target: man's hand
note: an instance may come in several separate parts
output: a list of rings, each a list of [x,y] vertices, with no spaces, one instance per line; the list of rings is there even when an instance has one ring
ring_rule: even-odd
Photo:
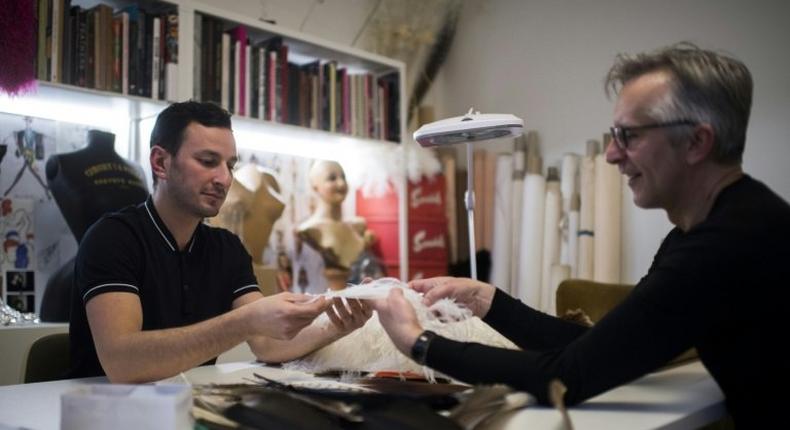
[[[288,340],[294,337],[304,328],[309,325],[319,315],[326,310],[330,303],[323,296],[311,302],[312,297],[302,294],[285,292],[255,300],[248,304],[249,319],[252,335],[262,335],[281,340]]]
[[[393,288],[386,299],[370,300],[372,307],[377,311],[379,320],[382,326],[390,337],[397,348],[406,356],[411,357],[411,349],[417,338],[423,331],[413,307],[404,296],[402,290],[398,288]]]
[[[410,281],[408,286],[416,291],[424,294],[423,301],[428,307],[441,298],[453,298],[457,303],[462,304],[471,310],[475,316],[482,318],[487,314],[490,309],[496,288],[492,285],[471,279],[465,278],[443,277],[437,277],[433,278]]]
[[[343,336],[363,326],[372,315],[372,308],[368,303],[355,299],[348,299],[346,305],[342,298],[333,298],[330,307],[327,308],[325,312],[342,337]]]

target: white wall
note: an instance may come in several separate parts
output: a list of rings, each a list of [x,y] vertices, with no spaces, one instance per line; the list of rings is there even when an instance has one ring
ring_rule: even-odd
[[[630,0],[466,0],[455,41],[439,80],[426,102],[436,104],[438,117],[461,115],[471,106],[482,112],[512,113],[524,117],[527,128],[539,130],[545,165],[557,165],[562,153],[571,151],[582,153],[586,139],[599,138],[610,125],[613,103],[606,99],[603,90],[603,78],[617,53],[649,50],[683,40],[691,41],[703,47],[726,51],[744,61],[754,74],[755,93],[744,163],[746,171],[765,182],[786,199],[790,200],[790,118],[790,24],[790,2],[783,0],[666,0],[662,1]],[[623,282],[635,282],[645,273],[662,238],[671,227],[662,211],[644,211],[634,207],[629,189],[624,189]],[[495,146],[507,151],[510,147],[506,142]]]

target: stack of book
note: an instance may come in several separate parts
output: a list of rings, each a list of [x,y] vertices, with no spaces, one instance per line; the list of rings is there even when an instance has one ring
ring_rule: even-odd
[[[289,45],[279,36],[252,38],[247,27],[234,25],[210,16],[197,15],[195,33],[195,65],[194,70],[195,96],[202,100],[215,102],[235,114],[265,120],[380,140],[400,141],[399,76],[397,71],[377,76],[371,73],[352,73],[333,59],[314,59],[298,62],[289,60]]]
[[[137,5],[131,5],[117,11],[107,4],[100,4],[88,9],[71,5],[71,0],[38,0],[36,5],[38,21],[36,68],[36,77],[40,80],[162,100],[176,100],[178,51],[178,13],[174,6],[165,4],[152,6],[146,10]]]

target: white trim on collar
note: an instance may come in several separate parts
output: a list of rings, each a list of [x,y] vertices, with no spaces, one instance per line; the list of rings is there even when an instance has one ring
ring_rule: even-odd
[[[145,207],[148,214],[151,219],[157,230],[168,245],[172,251],[176,252],[176,249],[171,243],[165,235],[153,216],[149,207],[148,206],[148,200],[146,200],[144,204]]]

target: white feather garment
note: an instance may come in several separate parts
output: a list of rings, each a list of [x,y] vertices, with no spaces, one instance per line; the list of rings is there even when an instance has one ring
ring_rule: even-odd
[[[375,312],[363,327],[336,341],[300,359],[283,364],[286,369],[313,372],[339,369],[353,371],[367,371],[372,372],[384,370],[403,372],[409,371],[423,373],[428,379],[433,380],[433,371],[416,363],[398,351],[379,322]],[[478,318],[473,316],[470,310],[459,305],[450,299],[441,299],[429,308],[422,303],[422,295],[408,288],[397,279],[385,278],[366,284],[352,287],[339,291],[331,291],[324,294],[325,297],[335,297],[367,299],[386,298],[392,288],[401,288],[406,298],[414,307],[421,325],[425,328],[453,340],[475,342],[492,346],[513,349],[519,348]],[[312,324],[321,327],[327,327],[332,323],[326,315],[322,314]]]

